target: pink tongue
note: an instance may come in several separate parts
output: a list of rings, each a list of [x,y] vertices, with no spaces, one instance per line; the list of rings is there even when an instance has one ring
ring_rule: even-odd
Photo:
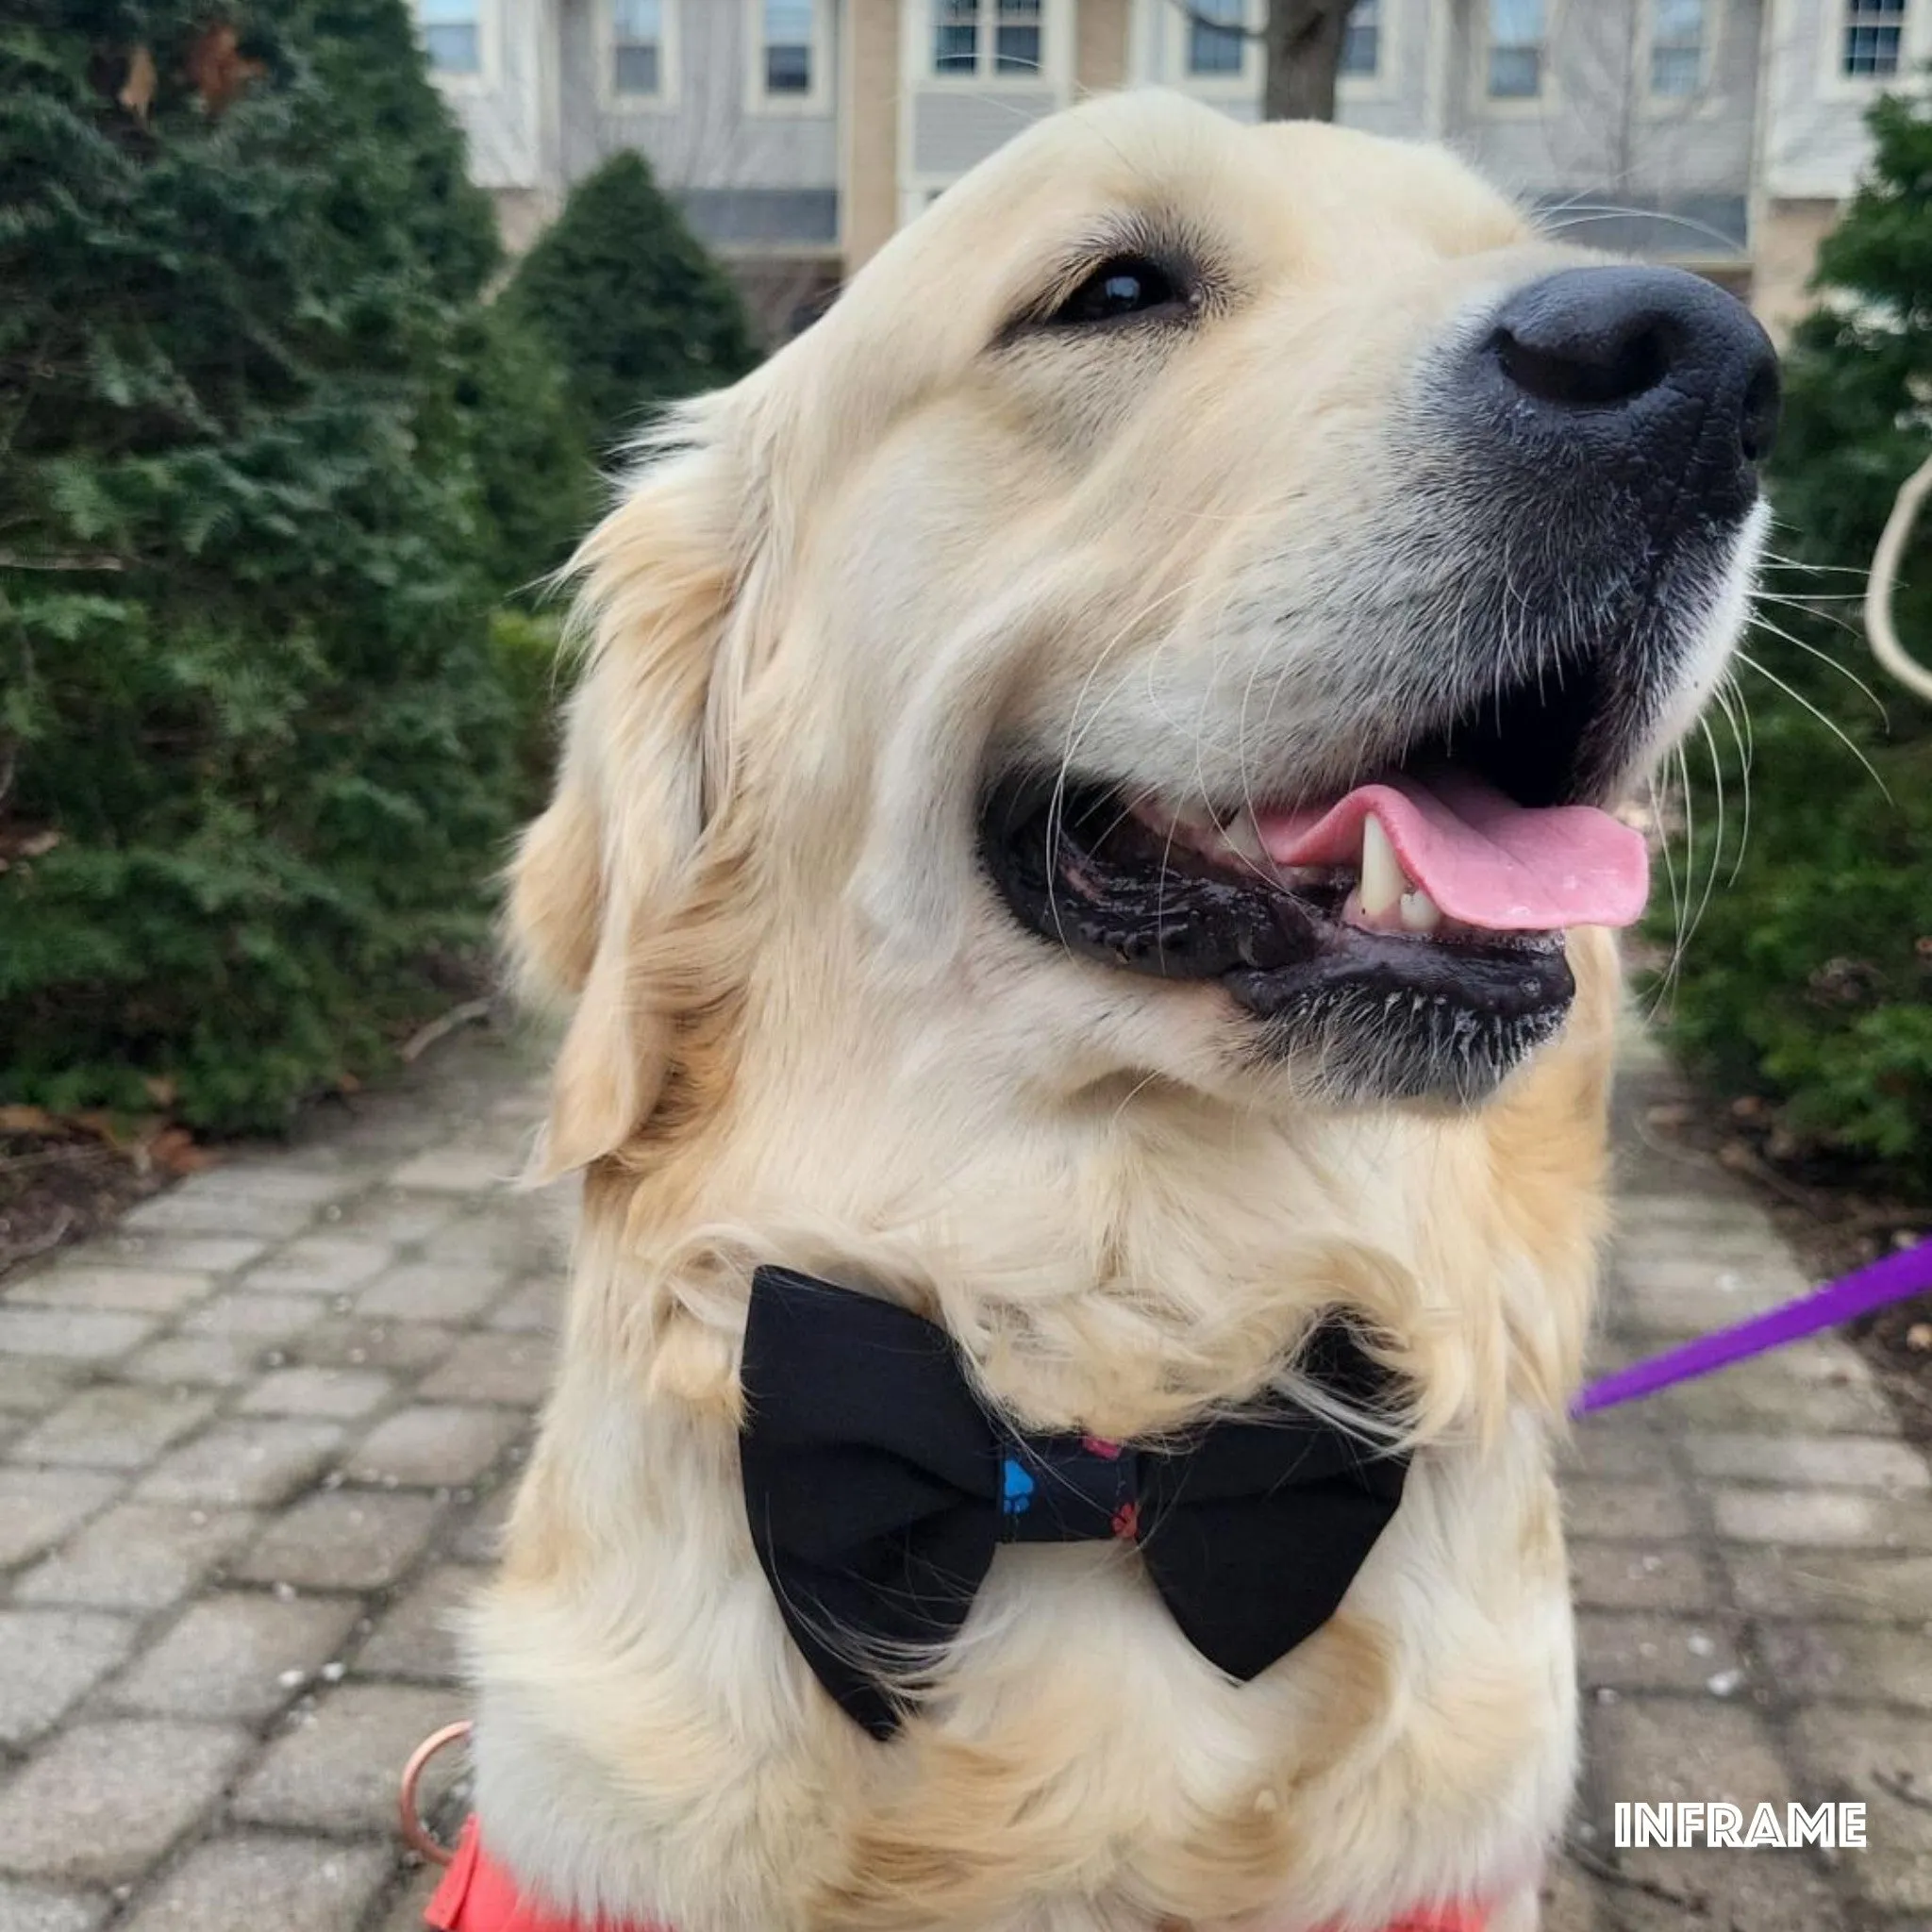
[[[1648,891],[1647,849],[1641,835],[1601,810],[1585,807],[1524,808],[1475,777],[1455,772],[1432,780],[1427,788],[1406,776],[1358,788],[1326,808],[1257,814],[1259,840],[1270,858],[1282,866],[1358,865],[1364,818],[1378,817],[1410,879],[1422,886],[1449,919],[1491,930],[1550,931],[1575,925],[1624,926],[1640,917]]]

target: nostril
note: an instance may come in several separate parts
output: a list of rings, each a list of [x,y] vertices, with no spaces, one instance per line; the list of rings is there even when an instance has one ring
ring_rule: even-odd
[[[1740,442],[1744,461],[1755,464],[1768,458],[1775,441],[1780,411],[1780,384],[1775,362],[1765,362],[1755,372],[1746,387],[1741,404]]]
[[[1661,324],[1652,324],[1618,334],[1581,337],[1552,345],[1533,345],[1502,325],[1496,331],[1491,343],[1503,370],[1513,384],[1538,400],[1571,408],[1597,408],[1620,406],[1643,395],[1662,382],[1671,368],[1670,345]]]

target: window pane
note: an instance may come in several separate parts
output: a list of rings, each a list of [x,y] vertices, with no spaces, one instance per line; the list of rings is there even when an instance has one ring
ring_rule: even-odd
[[[617,92],[626,94],[655,95],[658,91],[658,48],[652,44],[628,44],[616,47],[614,61],[614,80]]]
[[[1027,26],[1000,25],[995,32],[995,69],[1000,72],[1024,72],[1036,75],[1040,69],[1041,31],[1037,25]]]
[[[1489,62],[1489,94],[1500,98],[1535,98],[1541,92],[1541,49],[1534,46],[1491,46]]]
[[[1379,69],[1380,0],[1356,0],[1345,25],[1339,72],[1350,75],[1374,75]]]
[[[417,13],[425,26],[444,25],[476,25],[479,0],[419,0]]]
[[[1522,46],[1542,42],[1545,30],[1545,8],[1542,0],[1491,0],[1491,42],[1498,46]]]
[[[1846,29],[1843,71],[1851,76],[1893,76],[1899,72],[1902,35],[1900,26],[1875,26],[1853,25]]]
[[[1686,97],[1696,94],[1702,78],[1702,50],[1694,46],[1654,46],[1652,50],[1651,90],[1655,94]]]
[[[1706,7],[1705,0],[1656,0],[1653,32],[1653,42],[1680,44],[1701,44],[1704,37]]]
[[[1230,28],[1239,28],[1245,17],[1244,0],[1197,0],[1190,23],[1187,65],[1190,75],[1239,75],[1243,68],[1244,35]],[[1228,23],[1226,29],[1204,23],[1215,20]]]
[[[764,0],[764,41],[774,45],[808,45],[814,38],[814,0]]]
[[[941,74],[974,74],[976,70],[978,0],[938,0],[935,8],[935,70]]]
[[[656,42],[661,35],[661,0],[613,0],[613,17],[614,38],[619,42]]]
[[[480,71],[478,28],[472,25],[429,25],[425,28],[424,40],[430,66],[437,72],[452,74],[475,74]]]
[[[810,92],[810,49],[808,45],[774,45],[767,46],[765,58],[765,85],[768,92],[775,94],[802,94]]]

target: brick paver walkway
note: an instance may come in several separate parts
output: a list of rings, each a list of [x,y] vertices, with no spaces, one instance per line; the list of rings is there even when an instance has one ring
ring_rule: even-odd
[[[536,1114],[531,1055],[483,1035],[448,1044],[407,1085],[315,1122],[292,1148],[226,1164],[139,1208],[113,1233],[0,1289],[0,1932],[402,1932],[426,1888],[389,1837],[394,1770],[420,1736],[462,1710],[444,1622],[480,1574],[546,1373],[558,1280],[554,1206],[504,1189]],[[1569,1481],[1590,1756],[1570,1858],[1554,1880],[1548,1932],[1927,1932],[1932,1921],[1932,1483],[1855,1355],[1831,1342],[1584,1424]],[[1624,1202],[1603,1356],[1609,1362],[1729,1318],[1802,1286],[1761,1213],[1726,1177],[1646,1148],[1641,1125],[1672,1076],[1640,1049],[1620,1103]],[[1614,1800],[1676,1797],[1784,1801],[1866,1800],[1869,1851],[1616,1853],[1608,1839]]]

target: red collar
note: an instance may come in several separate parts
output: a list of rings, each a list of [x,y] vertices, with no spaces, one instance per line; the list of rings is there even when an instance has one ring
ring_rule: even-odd
[[[600,1921],[594,1925],[551,1913],[525,1900],[508,1872],[481,1850],[476,1819],[465,1822],[456,1855],[425,1911],[425,1924],[439,1932],[663,1932],[663,1928],[648,1926],[618,1927]],[[1488,1913],[1474,1907],[1446,1907],[1407,1916],[1386,1928],[1386,1932],[1486,1932]]]

